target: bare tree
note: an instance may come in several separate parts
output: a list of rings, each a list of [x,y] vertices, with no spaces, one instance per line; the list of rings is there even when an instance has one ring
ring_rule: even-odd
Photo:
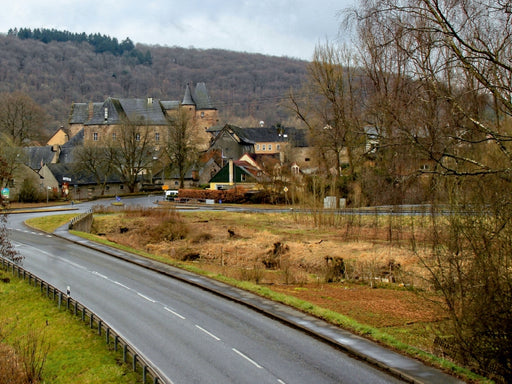
[[[149,125],[144,121],[130,121],[126,120],[121,126],[118,134],[116,134],[116,140],[111,140],[109,147],[108,145],[109,155],[113,161],[114,168],[118,173],[126,184],[130,192],[135,192],[138,184],[141,179],[150,172],[153,163],[154,151],[153,142],[150,137],[149,130]]]
[[[197,129],[193,117],[184,109],[179,109],[168,117],[169,123],[167,129],[167,141],[163,150],[169,160],[171,169],[177,171],[180,182],[180,188],[184,188],[184,181],[186,174],[197,160],[199,147],[199,138],[197,134]]]
[[[15,172],[25,160],[26,156],[22,149],[14,144],[10,137],[6,135],[2,135],[0,138],[0,156],[5,162],[5,168],[1,175],[0,180],[0,187],[7,187],[9,182],[14,176]]]
[[[450,204],[453,214],[443,216],[433,215],[434,228],[431,253],[422,259],[430,274],[433,286],[444,298],[444,307],[451,320],[450,330],[463,362],[500,381],[512,381],[512,355],[510,347],[512,316],[511,226],[512,202],[510,195],[512,163],[512,99],[512,17],[510,1],[472,0],[363,0],[355,13],[366,71],[374,86],[368,105],[368,119],[383,130],[379,132],[384,143],[391,145],[395,143],[410,149],[414,157],[428,161],[431,166],[420,171],[431,176],[431,202]]]
[[[21,92],[16,92],[12,93],[5,93],[0,95],[0,133],[7,135],[13,142],[17,146],[27,145],[30,139],[38,139],[40,135],[47,116],[43,109],[36,104],[29,96]]]
[[[74,157],[75,161],[73,167],[75,173],[78,174],[84,174],[83,173],[92,175],[97,184],[101,186],[101,194],[103,196],[108,178],[114,171],[114,160],[113,156],[116,151],[112,150],[109,150],[109,147],[100,147],[92,145],[85,145],[74,148]]]
[[[354,56],[346,48],[327,43],[315,49],[313,60],[308,67],[308,81],[303,92],[308,97],[301,97],[291,92],[290,97],[290,107],[295,114],[308,128],[311,142],[318,150],[318,158],[328,176],[334,174],[334,184],[343,175],[344,164],[348,162],[347,174],[352,177],[355,173],[354,150],[360,146],[363,135],[363,131],[360,106],[361,90],[361,72],[354,68]]]
[[[0,256],[10,260],[16,263],[22,263],[23,258],[16,250],[9,240],[8,235],[8,231],[6,226],[7,220],[7,214],[4,209],[9,202],[2,197],[0,197]],[[0,179],[8,179],[10,176],[7,169],[7,163],[0,155]]]

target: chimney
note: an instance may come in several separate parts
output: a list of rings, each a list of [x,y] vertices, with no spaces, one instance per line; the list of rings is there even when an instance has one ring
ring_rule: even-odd
[[[234,171],[233,173],[234,169],[233,159],[229,159],[229,182],[231,185],[234,181],[234,176],[233,178]]]
[[[93,104],[94,103],[90,102],[88,104],[88,119],[90,120],[93,116]]]

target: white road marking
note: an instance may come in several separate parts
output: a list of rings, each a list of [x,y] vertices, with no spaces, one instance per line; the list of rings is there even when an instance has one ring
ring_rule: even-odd
[[[138,292],[137,291],[137,295],[138,295],[143,298],[147,300],[148,301],[153,302],[151,303],[156,303],[156,301]]]
[[[198,325],[194,325],[196,326],[196,328],[200,329],[200,330],[216,340],[217,341],[218,341],[222,340],[210,332]]]
[[[282,384],[286,384],[283,380],[279,379],[278,380],[277,379],[278,383]]]
[[[108,280],[110,279],[106,276],[96,271],[91,271],[91,273],[95,275],[104,279]]]
[[[169,312],[181,319],[183,320],[187,319],[185,317],[176,312],[169,308],[165,306],[164,305],[164,309]]]
[[[120,286],[128,290],[131,290],[129,287],[117,281],[113,281],[115,284]]]
[[[241,352],[234,348],[231,349],[240,356],[242,357],[251,363],[255,366],[260,369],[264,368],[261,366],[253,360]]]

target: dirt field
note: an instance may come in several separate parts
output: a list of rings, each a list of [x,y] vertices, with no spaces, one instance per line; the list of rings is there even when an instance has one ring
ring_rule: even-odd
[[[385,230],[359,228],[356,241],[353,234],[347,237],[347,228],[329,226],[315,227],[310,220],[292,214],[204,212],[192,211],[177,215],[166,210],[156,214],[95,214],[94,231],[111,241],[147,251],[166,258],[182,260],[198,265],[201,269],[242,280],[246,280],[271,287],[272,290],[299,298],[350,317],[360,323],[386,330],[397,338],[427,350],[431,349],[434,335],[431,326],[442,319],[442,314],[431,299],[413,292],[406,288],[418,284],[422,281],[417,277],[418,263],[417,257],[403,243],[386,240]],[[336,274],[336,262],[342,259],[344,275]]]

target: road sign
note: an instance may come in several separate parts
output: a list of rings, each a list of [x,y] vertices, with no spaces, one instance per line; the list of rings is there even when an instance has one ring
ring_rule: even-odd
[[[169,189],[169,186],[167,185],[162,185],[162,190],[163,190],[165,191]]]
[[[7,199],[9,199],[10,190],[7,188],[2,188],[1,192],[2,198]]]

